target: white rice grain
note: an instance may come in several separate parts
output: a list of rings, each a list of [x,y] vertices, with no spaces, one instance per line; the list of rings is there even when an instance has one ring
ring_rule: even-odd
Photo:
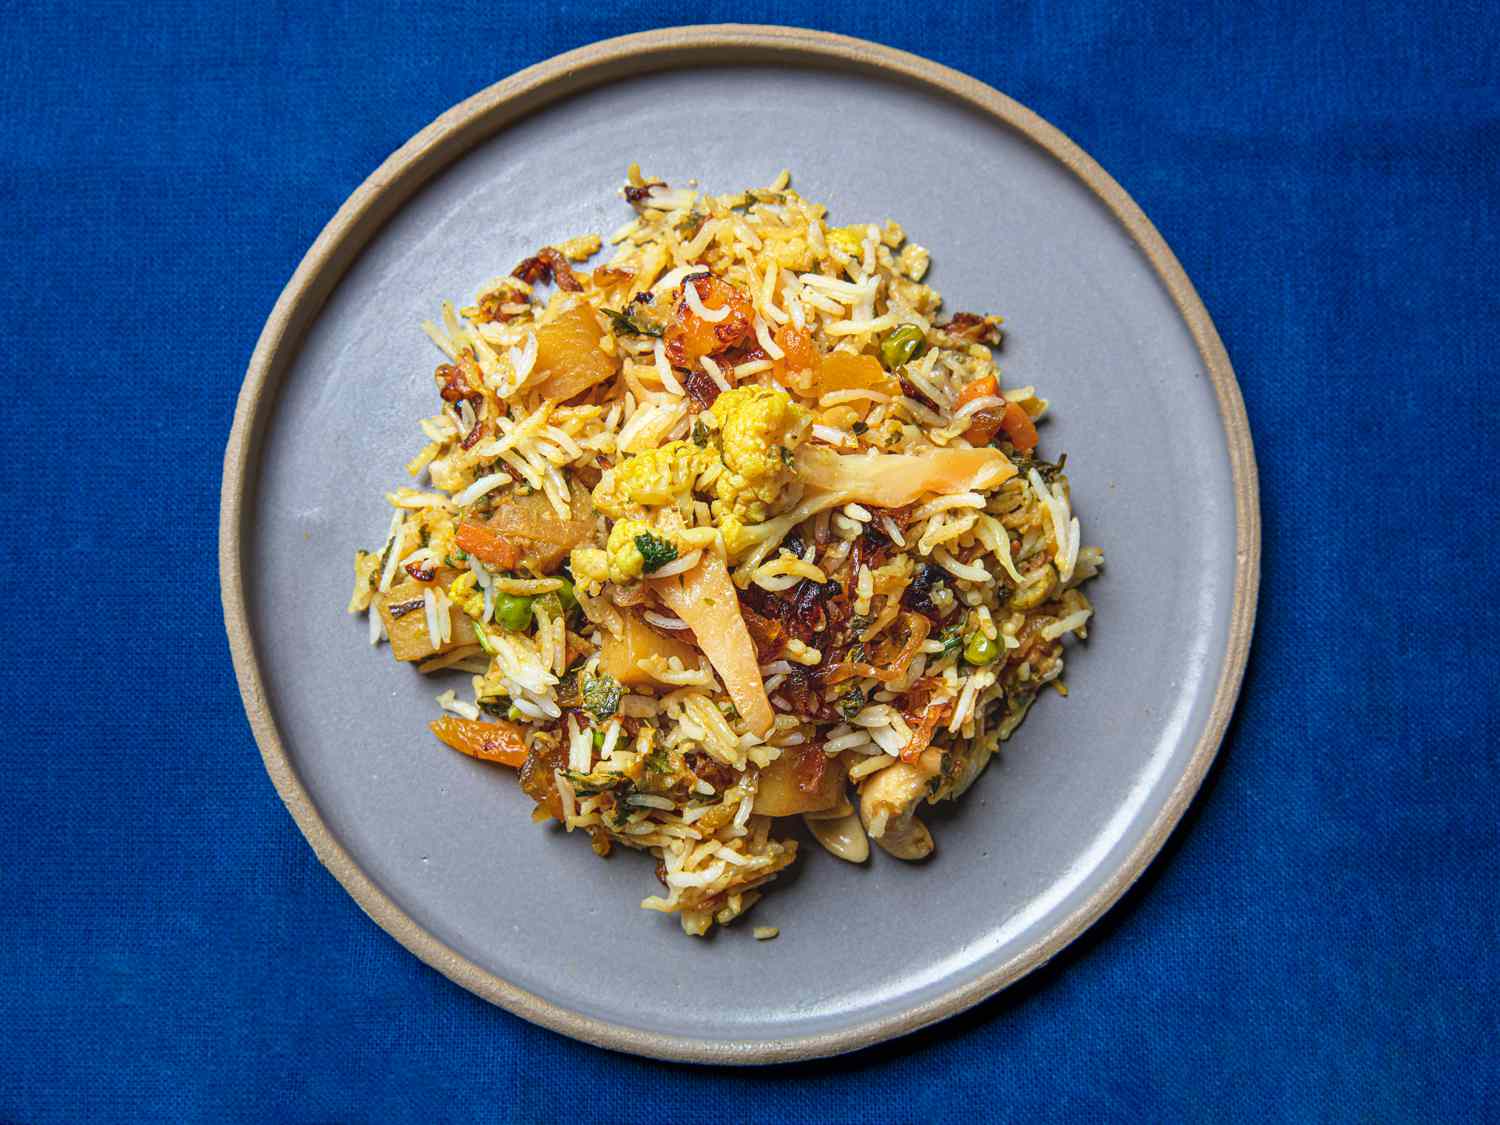
[[[709,886],[722,876],[725,867],[725,863],[721,860],[699,872],[669,872],[666,877],[668,886],[679,889],[684,888]]]
[[[996,407],[1004,407],[1006,400],[998,396],[979,396],[967,402],[954,413],[953,420],[958,421],[969,417],[979,411]]]
[[[939,546],[933,554],[935,561],[946,570],[958,578],[979,583],[988,583],[994,580],[989,572],[977,563],[961,563],[945,548]]]
[[[688,307],[701,319],[708,323],[716,324],[727,318],[732,311],[728,303],[715,310],[710,310],[703,302],[697,291],[696,284],[690,283],[683,286],[683,291]]]
[[[824,744],[825,752],[831,754],[840,753],[847,750],[857,750],[871,741],[869,734],[864,730],[856,730],[838,737],[828,739]]]
[[[378,588],[382,593],[388,592],[398,563],[398,550],[405,519],[405,512],[399,509],[393,515],[386,543],[387,556]]]
[[[773,339],[763,319],[756,317],[754,324],[754,328],[757,340],[761,347],[772,360],[785,358],[785,352]],[[775,275],[768,271],[768,278]]]
[[[658,340],[654,346],[654,356],[658,377],[664,387],[673,394],[680,396],[684,393],[683,387],[676,378],[666,355],[665,348],[662,342]]]
[[[660,567],[651,574],[653,578],[665,578],[686,572],[697,566],[702,556],[701,550],[694,550]]]
[[[511,482],[512,478],[509,474],[502,472],[495,472],[480,477],[467,487],[452,495],[452,502],[459,507],[467,506],[493,490]]]
[[[896,320],[894,314],[888,313],[878,317],[863,319],[851,319],[836,321],[825,326],[825,331],[829,336],[840,337],[882,332],[894,327]]]
[[[454,691],[450,689],[443,692],[435,698],[440,707],[471,721],[479,719],[480,713],[478,707],[471,703],[457,699]]]
[[[1081,609],[1047,625],[1039,630],[1041,636],[1048,641],[1054,640],[1064,634],[1080,628],[1085,625],[1092,615],[1092,609]]]
[[[675,805],[670,799],[660,796],[649,794],[635,793],[626,798],[626,803],[634,807],[650,808],[662,810],[675,810]]]
[[[820,424],[812,424],[811,429],[812,436],[832,446],[847,448],[857,444],[853,436],[847,432],[836,428]]]
[[[731,389],[718,364],[711,358],[705,355],[699,359],[703,369],[710,377],[718,387],[721,392],[727,392]]]
[[[554,769],[554,782],[561,801],[564,814],[564,824],[567,830],[571,831],[573,826],[570,822],[576,814],[576,796],[574,788],[565,776],[561,769]]]
[[[440,628],[437,615],[437,605],[433,590],[428,588],[423,591],[424,610],[429,643],[433,651],[438,651],[441,647],[442,642]]]

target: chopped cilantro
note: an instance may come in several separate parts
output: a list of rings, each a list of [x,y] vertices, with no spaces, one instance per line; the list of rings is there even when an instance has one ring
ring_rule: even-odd
[[[1031,469],[1035,468],[1046,483],[1051,484],[1065,469],[1067,454],[1063,453],[1056,462],[1050,462],[1035,456],[1028,457],[1017,455],[1012,459],[1020,477],[1025,478]]]
[[[602,722],[616,714],[624,691],[619,682],[607,675],[589,676],[585,674],[581,678],[582,707],[592,715],[595,720]]]
[[[863,708],[866,702],[864,692],[855,685],[838,700],[838,708],[845,721],[852,721]]]
[[[794,462],[794,457],[792,451],[785,446],[778,445],[777,450],[783,464],[790,467]]]
[[[955,657],[962,652],[964,642],[960,626],[952,625],[943,630],[938,639],[943,643],[941,658]]]
[[[628,781],[621,775],[600,770],[589,773],[565,769],[563,774],[573,787],[576,796],[582,798],[616,790],[621,783]]]
[[[663,330],[637,316],[633,306],[621,311],[602,309],[610,319],[617,335],[641,335],[659,338],[663,335]]]
[[[649,532],[644,532],[634,537],[634,542],[644,561],[643,569],[647,574],[655,571],[678,557],[677,549],[672,543]]]
[[[664,747],[654,747],[646,757],[644,763],[647,769],[658,774],[671,774],[673,770],[670,755]]]
[[[694,423],[691,434],[691,439],[696,446],[700,448],[705,448],[709,442],[709,433],[707,428],[699,418]]]
[[[613,826],[618,829],[624,826],[629,816],[635,810],[625,802],[623,793],[617,791],[614,795],[614,805],[608,814]]]

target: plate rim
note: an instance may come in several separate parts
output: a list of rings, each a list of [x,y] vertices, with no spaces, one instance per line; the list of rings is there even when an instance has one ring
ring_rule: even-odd
[[[367,915],[411,953],[465,989],[531,1022],[597,1046],[664,1060],[738,1065],[788,1062],[845,1053],[910,1033],[966,1010],[1013,984],[1060,953],[1114,905],[1154,860],[1190,805],[1220,747],[1243,681],[1258,601],[1261,539],[1258,472],[1243,398],[1219,334],[1190,280],[1158,231],[1124,189],[1072,140],[1032,111],[979,80],[919,56],[873,42],[815,30],[766,25],[717,24],[666,28],[602,40],[544,60],[497,82],[449,109],[395,151],[348,197],[299,262],[261,331],[241,388],[223,461],[219,531],[219,570],[225,626],[242,701],[266,769],[282,801],[319,859]],[[461,955],[416,922],[368,876],[330,831],[291,763],[268,703],[249,621],[244,579],[242,533],[254,486],[253,472],[280,382],[328,297],[369,240],[413,194],[475,145],[555,101],[615,80],[690,66],[729,53],[737,63],[777,61],[871,74],[944,95],[1019,133],[1069,170],[1103,202],[1150,263],[1188,329],[1214,388],[1229,457],[1235,502],[1236,544],[1234,595],[1223,666],[1206,722],[1180,777],[1145,835],[1094,894],[1007,962],[913,1007],[830,1031],[778,1039],[708,1039],[634,1028],[578,1012],[519,987]]]

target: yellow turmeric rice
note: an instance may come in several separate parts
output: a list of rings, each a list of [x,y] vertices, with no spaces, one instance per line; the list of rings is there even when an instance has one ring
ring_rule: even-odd
[[[453,750],[514,769],[538,819],[586,834],[601,857],[618,844],[652,853],[661,886],[641,906],[676,915],[690,935],[738,918],[797,853],[793,816],[835,857],[863,863],[871,840],[898,860],[924,859],[935,847],[917,806],[961,796],[1049,683],[1062,694],[1063,638],[1083,638],[1093,609],[1079,587],[1102,566],[1101,551],[1081,545],[1062,464],[1039,456],[1036,424],[1048,407],[1030,386],[1006,386],[996,362],[1001,318],[941,311],[941,296],[924,282],[930,256],[893,222],[829,226],[825,207],[800,198],[783,172],[769,187],[718,196],[645,178],[633,165],[622,194],[635,215],[605,240],[590,234],[543,248],[425,330],[445,357],[433,375],[440,409],[419,423],[428,442],[406,467],[415,483],[387,494],[395,513],[382,546],[356,555],[351,612],[368,612],[372,645],[388,639],[396,660],[471,673],[471,693],[443,692],[433,734]]]

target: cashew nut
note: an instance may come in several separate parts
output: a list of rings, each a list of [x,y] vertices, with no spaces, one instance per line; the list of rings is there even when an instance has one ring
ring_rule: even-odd
[[[804,823],[823,847],[836,857],[852,863],[863,863],[869,858],[869,846],[868,839],[859,819],[846,803],[846,814],[840,817],[830,817],[825,814],[804,814]]]
[[[922,859],[932,853],[934,845],[930,832],[915,816],[915,807],[928,788],[928,783],[940,768],[941,754],[929,749],[916,763],[897,762],[869,777],[860,787],[860,816],[871,837],[889,854],[904,860]]]

